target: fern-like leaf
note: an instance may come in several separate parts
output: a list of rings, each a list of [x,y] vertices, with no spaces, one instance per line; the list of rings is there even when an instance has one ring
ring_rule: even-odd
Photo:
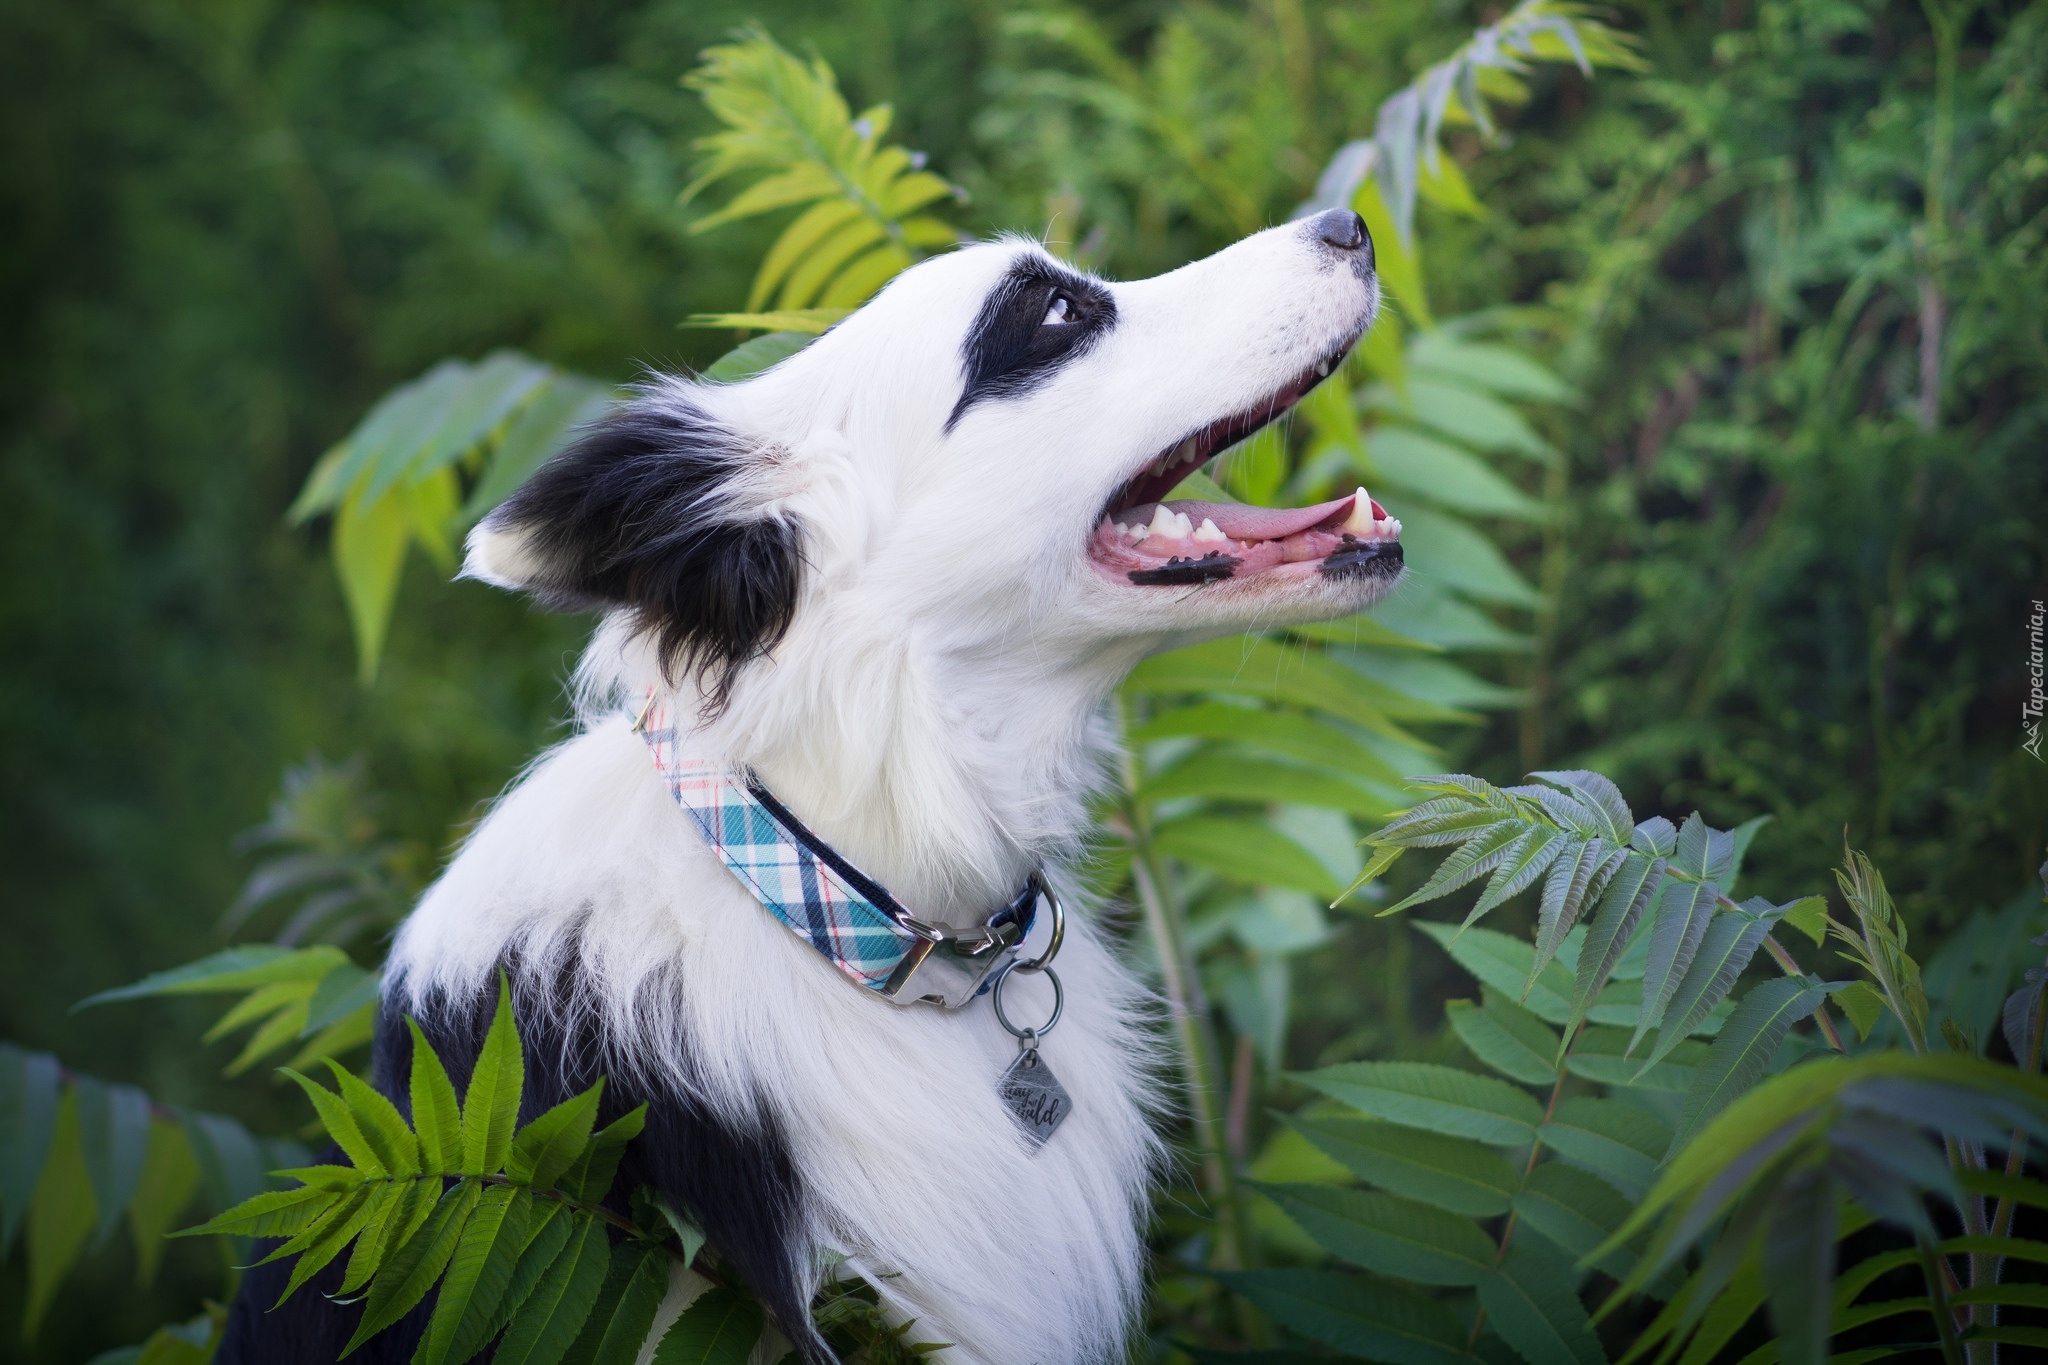
[[[684,79],[726,127],[696,142],[702,157],[698,176],[682,193],[686,203],[714,184],[737,178],[751,179],[726,205],[691,224],[695,233],[779,210],[802,209],[766,253],[750,288],[744,314],[760,318],[772,303],[774,320],[726,323],[796,331],[789,316],[802,310],[853,308],[927,250],[959,241],[957,231],[927,211],[941,200],[960,197],[956,187],[924,168],[922,156],[885,142],[892,111],[884,104],[853,116],[830,68],[821,59],[799,60],[759,29],[705,52],[704,64]]]

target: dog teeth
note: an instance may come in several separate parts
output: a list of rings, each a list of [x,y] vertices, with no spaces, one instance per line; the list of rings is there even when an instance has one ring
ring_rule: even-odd
[[[1148,530],[1150,534],[1172,539],[1189,539],[1193,532],[1192,522],[1185,514],[1176,513],[1161,503],[1156,509]]]
[[[1194,541],[1206,543],[1219,543],[1227,540],[1226,535],[1218,529],[1212,519],[1205,518],[1198,528],[1194,530],[1191,537]]]
[[[1327,377],[1330,370],[1330,363],[1326,360],[1317,363],[1316,371],[1319,377]]]
[[[1367,537],[1375,534],[1375,524],[1370,496],[1365,487],[1359,486],[1355,492],[1353,509],[1339,530],[1361,537]]]

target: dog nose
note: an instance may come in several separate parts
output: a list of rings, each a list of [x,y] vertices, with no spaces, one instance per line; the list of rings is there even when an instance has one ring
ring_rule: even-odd
[[[1370,249],[1370,240],[1361,215],[1349,209],[1332,209],[1317,215],[1310,224],[1319,240],[1333,247],[1345,250]]]

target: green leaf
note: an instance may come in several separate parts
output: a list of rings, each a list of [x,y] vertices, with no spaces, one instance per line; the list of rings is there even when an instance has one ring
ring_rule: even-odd
[[[1452,1030],[1478,1060],[1511,1079],[1530,1085],[1550,1085],[1557,1079],[1556,1058],[1562,1049],[1561,1039],[1534,1014],[1518,1006],[1489,987],[1483,988],[1483,1007],[1461,999],[1449,1002],[1445,1010]]]
[[[496,447],[460,515],[467,521],[477,520],[504,500],[547,459],[564,448],[580,429],[595,423],[608,414],[614,403],[611,387],[576,375],[559,372],[517,416]]]
[[[627,1144],[640,1133],[644,1125],[647,1105],[643,1103],[598,1132],[591,1140],[583,1155],[561,1179],[560,1187],[574,1197],[589,1201],[602,1200],[610,1191],[617,1166]]]
[[[101,1244],[117,1224],[139,1186],[148,1146],[151,1119],[149,1098],[137,1087],[105,1083],[80,1075],[72,1082],[78,1100],[82,1150],[100,1213],[91,1242]]]
[[[1329,1252],[1356,1266],[1410,1282],[1438,1285],[1472,1285],[1491,1272],[1498,1251],[1495,1243],[1470,1220],[1395,1195],[1314,1184],[1262,1185],[1255,1186]]]
[[[267,1237],[289,1236],[300,1231],[345,1197],[341,1192],[313,1186],[302,1186],[294,1189],[261,1193],[222,1212],[204,1224],[173,1234],[177,1236],[196,1236],[222,1234]]]
[[[627,1239],[613,1247],[607,1283],[572,1349],[572,1358],[580,1365],[633,1365],[669,1285],[670,1257],[661,1246]]]
[[[523,1050],[516,1029],[507,980],[501,972],[499,1002],[473,1069],[463,1105],[463,1175],[495,1175],[503,1166],[512,1143],[524,1082]]]
[[[413,1042],[409,1081],[410,1103],[424,1171],[431,1174],[450,1173],[459,1167],[464,1152],[460,1107],[447,1072],[417,1023],[409,1016],[406,1021]]]
[[[1574,391],[1550,371],[1521,352],[1504,346],[1472,342],[1454,337],[1444,330],[1418,332],[1409,349],[1409,363],[1419,370],[1440,372],[1508,397],[1556,403],[1573,402]]]
[[[266,1185],[267,1168],[281,1163],[267,1155],[263,1146],[242,1125],[223,1116],[196,1111],[181,1111],[187,1139],[198,1164],[206,1192],[216,1207],[227,1207],[260,1192]]]
[[[1531,1141],[1543,1113],[1540,1104],[1529,1094],[1498,1080],[1434,1064],[1399,1062],[1353,1062],[1304,1073],[1292,1073],[1289,1078],[1384,1121],[1499,1146],[1515,1146]]]
[[[653,1355],[652,1365],[745,1365],[762,1331],[764,1319],[760,1308],[751,1298],[727,1288],[713,1287],[702,1293],[665,1332]]]
[[[853,313],[851,308],[834,307],[830,308],[784,309],[755,312],[693,314],[688,316],[678,325],[684,328],[785,331],[814,336],[821,335]]]
[[[1610,1087],[1684,1094],[1694,1083],[1708,1052],[1707,1044],[1691,1039],[1679,1042],[1663,1060],[1646,1068],[1626,1055],[1631,1035],[1624,1029],[1589,1025],[1580,1032],[1565,1063],[1568,1072]]]
[[[1608,882],[1629,856],[1599,836],[1588,840],[1574,843],[1549,871],[1539,903],[1535,944],[1535,962],[1538,969],[1550,962],[1581,919],[1587,901],[1597,899]]]
[[[67,1089],[59,1100],[47,1157],[27,1210],[27,1290],[23,1318],[23,1337],[32,1339],[61,1282],[86,1245],[96,1225],[98,1209],[83,1151],[76,1093]]]
[[[349,1107],[341,1098],[295,1070],[281,1067],[279,1072],[297,1083],[312,1103],[327,1134],[342,1150],[352,1164],[367,1177],[386,1176],[387,1171],[376,1149],[367,1141]]]
[[[56,1127],[60,1093],[60,1068],[53,1055],[31,1052],[0,1042],[0,1256],[10,1251],[46,1162]]]
[[[1414,927],[1437,942],[1461,966],[1482,982],[1547,1023],[1562,1024],[1569,1015],[1573,976],[1562,963],[1552,960],[1535,973],[1533,982],[1534,950],[1531,944],[1497,931],[1475,926],[1460,932],[1456,926],[1432,921],[1414,921]]]
[[[328,1065],[359,1132],[375,1153],[386,1174],[395,1177],[413,1176],[422,1172],[420,1143],[394,1105],[386,1097],[334,1060],[328,1058]]]
[[[1764,919],[1726,912],[1713,916],[1682,981],[1672,995],[1658,1039],[1641,1068],[1646,1072],[1696,1029],[1729,992],[1758,949],[1770,924]]]
[[[1500,516],[1540,521],[1545,508],[1466,450],[1404,426],[1386,423],[1374,427],[1365,442],[1367,474],[1377,488],[1382,482],[1453,511],[1482,516]]]
[[[1506,1212],[1519,1182],[1516,1169],[1491,1149],[1478,1143],[1439,1135],[1418,1135],[1414,1130],[1386,1123],[1337,1118],[1301,1118],[1282,1114],[1282,1121],[1303,1135],[1321,1151],[1363,1179],[1392,1192],[1453,1212],[1474,1217],[1492,1217]]]
[[[1824,943],[1828,921],[1825,898],[1818,896],[1809,896],[1796,901],[1786,908],[1782,921],[1807,936],[1818,947]]]
[[[1577,1293],[1573,1275],[1564,1260],[1526,1244],[1513,1244],[1497,1271],[1479,1284],[1479,1299],[1495,1331],[1531,1365],[1605,1365],[1606,1357]]]
[[[1520,1223],[1546,1238],[1572,1258],[1585,1258],[1603,1243],[1626,1219],[1630,1204],[1606,1182],[1569,1164],[1550,1160],[1535,1167],[1512,1202]],[[1610,1272],[1625,1268],[1626,1254],[1618,1252],[1601,1265]]]
[[[1685,980],[1717,905],[1718,888],[1712,881],[1692,882],[1668,879],[1659,898],[1656,917],[1651,929],[1643,992],[1643,1005],[1631,1047],[1658,1025]]]
[[[266,1260],[279,1259],[291,1253],[299,1257],[276,1304],[282,1304],[361,1235],[373,1240],[382,1229],[382,1221],[398,1198],[399,1188],[385,1182],[363,1187],[333,1208],[325,1218],[272,1252]]]
[[[351,963],[342,963],[323,977],[307,1001],[307,1015],[303,1028],[303,1036],[309,1036],[367,1008],[374,1007],[379,999],[382,982],[381,972],[364,971]]]
[[[723,383],[737,382],[754,377],[800,351],[813,339],[808,333],[793,331],[781,331],[750,339],[729,351],[704,372],[704,378]]]
[[[565,1246],[577,1221],[560,1202],[539,1200],[533,1205],[527,1224],[525,1245],[520,1249],[507,1286],[482,1335],[487,1342],[502,1331],[516,1310],[528,1301],[542,1278],[553,1265]]]
[[[390,1253],[370,1286],[362,1318],[340,1355],[345,1356],[413,1309],[440,1278],[460,1242],[465,1225],[482,1195],[480,1182],[465,1179],[447,1188],[416,1231]]]
[[[1514,607],[1535,608],[1543,599],[1486,535],[1458,517],[1412,504],[1399,509],[1403,525],[1402,542],[1407,563],[1419,574],[1426,574],[1441,585],[1483,603],[1495,603]]]
[[[1557,458],[1554,448],[1542,439],[1516,410],[1487,394],[1461,384],[1418,375],[1410,377],[1407,387],[1407,409],[1416,420],[1472,448],[1513,452],[1548,464]],[[1385,408],[1400,411],[1391,402]]]
[[[1389,763],[1347,732],[1315,716],[1254,706],[1213,701],[1165,710],[1130,730],[1129,740],[1136,745],[1160,739],[1190,737],[1230,741],[1261,748],[1291,759],[1391,786],[1399,786],[1402,775]]]
[[[1445,1304],[1384,1280],[1325,1271],[1268,1270],[1217,1274],[1217,1279],[1249,1300],[1282,1327],[1349,1355],[1400,1365],[1469,1365],[1473,1358],[1464,1350],[1465,1330],[1454,1311]]]
[[[1671,1141],[1669,1127],[1648,1112],[1621,1101],[1577,1096],[1563,1099],[1537,1133],[1541,1141],[1565,1159],[1605,1179],[1634,1199],[1654,1180],[1660,1159]]]
[[[1312,853],[1262,821],[1244,817],[1227,817],[1203,814],[1172,821],[1155,828],[1153,843],[1158,852],[1219,873],[1234,881],[1306,890],[1325,902],[1335,898],[1339,890],[1337,879]]]
[[[1829,996],[1841,1009],[1856,1031],[1859,1040],[1867,1040],[1872,1029],[1884,1013],[1885,1003],[1882,995],[1870,982],[1858,980],[1846,983],[1832,990]]]
[[[520,1256],[534,1199],[532,1192],[505,1185],[486,1186],[450,1258],[429,1323],[411,1365],[440,1365],[444,1362],[465,1362],[483,1348]]]
[[[1490,873],[1513,853],[1531,832],[1530,823],[1510,818],[1500,820],[1477,833],[1444,859],[1419,889],[1381,913],[1392,914],[1421,903],[1440,898]]]
[[[1675,1151],[1687,1144],[1695,1133],[1759,1080],[1794,1022],[1811,1014],[1825,998],[1825,988],[1809,977],[1779,977],[1762,982],[1747,992],[1709,1049],[1687,1094],[1684,1109],[1670,1150]]]
[[[1965,1169],[1959,1176],[1960,1184],[1969,1192],[1994,1198],[2010,1199],[2033,1208],[2048,1210],[2048,1183],[2024,1177],[2007,1175],[2002,1172]]]
[[[1387,798],[1338,774],[1212,746],[1205,746],[1147,779],[1137,793],[1144,800],[1159,802],[1195,797],[1264,804],[1277,803],[1315,805],[1372,818],[1384,815],[1390,804]]]
[[[1763,1282],[1768,1288],[1772,1324],[1786,1365],[1825,1365],[1832,1318],[1831,1288],[1835,1277],[1839,1194],[1834,1182],[1823,1172],[1810,1172],[1782,1184],[1775,1193],[1776,1206],[1760,1247]]]
[[[349,960],[341,950],[325,944],[296,950],[269,945],[246,945],[230,948],[191,963],[152,974],[135,983],[91,995],[72,1008],[79,1010],[112,1002],[167,995],[243,992],[286,981],[316,982]]]
[[[366,1224],[358,1239],[338,1292],[345,1297],[368,1285],[394,1253],[406,1245],[434,1213],[441,1194],[441,1180],[429,1177],[400,1180],[390,1185],[393,1195]]]
[[[1566,1024],[1567,1036],[1584,1020],[1595,999],[1600,995],[1622,957],[1646,909],[1662,885],[1666,866],[1664,860],[1631,848],[1607,884],[1579,952],[1576,980],[1571,992]]]
[[[1407,738],[1393,720],[1454,721],[1474,719],[1468,714],[1408,696],[1321,653],[1259,637],[1232,637],[1159,655],[1138,666],[1124,685],[1132,693],[1182,695],[1214,693],[1251,697],[1325,712],[1372,732],[1400,739]]]
[[[1465,918],[1464,925],[1468,927],[1489,911],[1532,885],[1562,856],[1574,846],[1569,837],[1546,825],[1532,825],[1522,833],[1496,867],[1487,887]]]
[[[134,1196],[126,1208],[136,1256],[138,1281],[145,1288],[152,1284],[161,1262],[165,1240],[198,1189],[202,1173],[181,1125],[161,1118],[152,1118],[149,1127],[147,1151]]]
[[[603,1287],[610,1264],[610,1249],[604,1223],[590,1215],[564,1214],[573,1220],[565,1245],[538,1280],[531,1294],[519,1302],[493,1357],[493,1365],[556,1365],[574,1342]]]
[[[605,1084],[602,1077],[588,1089],[538,1116],[515,1136],[505,1170],[510,1179],[546,1189],[582,1156],[589,1139]]]

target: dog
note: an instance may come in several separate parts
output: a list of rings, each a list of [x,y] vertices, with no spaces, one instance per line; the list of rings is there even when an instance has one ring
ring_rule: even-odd
[[[868,1279],[891,1314],[957,1365],[1055,1365],[1122,1360],[1142,1302],[1148,1189],[1162,1162],[1156,1004],[1087,915],[1066,916],[1054,971],[1000,982],[1013,1029],[1044,1017],[1058,976],[1064,1015],[1022,1046],[978,993],[996,974],[970,963],[929,1002],[868,988],[771,912],[678,805],[679,773],[737,772],[833,865],[943,933],[995,933],[991,913],[1023,902],[992,958],[1040,961],[1054,928],[1042,906],[1081,900],[1071,872],[1118,741],[1104,703],[1146,656],[1209,637],[1354,613],[1388,592],[1402,573],[1398,525],[1365,493],[1298,510],[1161,500],[1191,471],[1281,414],[1338,365],[1370,324],[1379,302],[1371,239],[1358,215],[1340,209],[1270,229],[1162,277],[1115,284],[1081,273],[1026,239],[972,244],[918,264],[797,354],[741,383],[658,376],[534,476],[470,535],[466,576],[603,618],[577,673],[578,729],[509,788],[407,919],[390,954],[373,1074],[403,1107],[413,1016],[462,1087],[506,974],[529,1058],[522,1121],[605,1075],[605,1120],[644,1100],[648,1126],[627,1152],[613,1198],[648,1184],[695,1220],[806,1362],[830,1360],[807,1307],[827,1275]],[[330,1360],[355,1314],[307,1291],[271,1314],[283,1266],[254,1272],[233,1314],[223,1361]],[[998,1085],[1032,1044],[1061,1087],[1049,1136]],[[408,1359],[425,1306],[357,1357]],[[703,1281],[678,1271],[657,1331]]]

